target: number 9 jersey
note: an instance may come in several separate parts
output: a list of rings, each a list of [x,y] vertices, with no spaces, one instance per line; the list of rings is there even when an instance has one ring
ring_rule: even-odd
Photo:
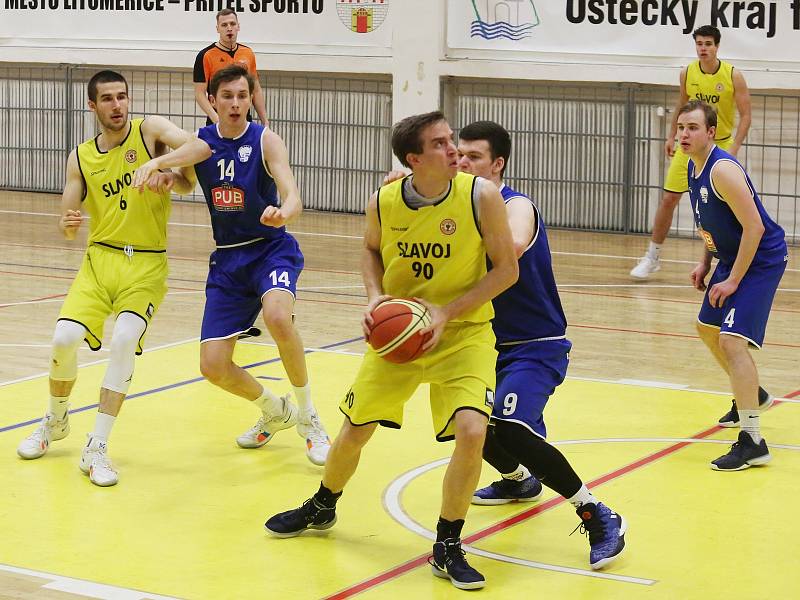
[[[250,122],[240,136],[232,139],[221,137],[216,124],[200,128],[197,136],[212,148],[212,156],[194,167],[210,212],[214,239],[218,248],[235,246],[261,239],[273,239],[281,236],[285,229],[266,226],[260,223],[260,217],[267,205],[280,206],[276,185],[263,160],[261,140],[265,130],[263,126]]]

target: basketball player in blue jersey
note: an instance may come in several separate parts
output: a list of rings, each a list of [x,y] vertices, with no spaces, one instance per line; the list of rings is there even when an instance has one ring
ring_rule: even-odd
[[[698,317],[697,330],[702,340],[729,376],[742,429],[728,453],[711,462],[712,470],[735,471],[769,462],[771,458],[766,442],[761,436],[759,418],[759,382],[757,369],[748,348],[759,349],[762,345],[773,299],[788,262],[788,253],[783,229],[768,216],[749,177],[735,158],[714,143],[717,120],[716,110],[702,101],[692,100],[680,109],[678,117],[679,142],[684,153],[689,156],[688,185],[696,226],[705,243],[703,257],[690,276],[695,287],[706,292]],[[707,286],[705,279],[710,270],[712,256],[719,260]]]
[[[497,341],[497,384],[494,407],[483,451],[484,459],[501,473],[502,479],[474,492],[472,504],[497,505],[517,501],[535,501],[541,497],[543,483],[572,503],[590,539],[590,564],[595,570],[608,565],[623,551],[626,526],[624,519],[596,500],[583,483],[562,453],[547,442],[543,412],[549,398],[566,375],[571,344],[566,338],[567,324],[556,286],[545,226],[537,208],[529,198],[504,184],[502,179],[511,152],[511,138],[503,127],[491,121],[479,121],[468,125],[459,132],[459,170],[485,178],[498,186],[505,203],[519,268],[519,280],[493,300],[495,314],[492,325]],[[402,172],[392,172],[387,181],[403,176]]]
[[[147,163],[137,171],[133,185],[141,185],[157,168],[182,167],[185,176],[199,181],[208,205],[216,247],[211,256],[206,289],[206,302],[201,331],[200,372],[212,383],[255,404],[263,413],[254,426],[236,439],[241,448],[258,448],[267,443],[277,431],[297,425],[297,431],[306,441],[308,458],[313,464],[324,465],[330,446],[330,441],[312,403],[303,343],[292,320],[297,281],[305,261],[296,240],[284,228],[301,213],[302,206],[285,145],[277,133],[246,119],[252,100],[254,80],[244,68],[233,64],[215,73],[209,84],[209,95],[220,119],[218,123],[204,127],[180,152],[174,152]],[[288,396],[279,397],[260,384],[251,374],[234,363],[232,357],[238,336],[250,328],[260,311],[275,342],[300,407],[294,407]]]

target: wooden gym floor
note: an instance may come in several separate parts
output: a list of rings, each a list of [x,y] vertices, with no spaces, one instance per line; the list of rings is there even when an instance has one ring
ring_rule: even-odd
[[[110,441],[110,454],[120,470],[120,485],[105,490],[91,485],[76,468],[85,433],[91,430],[106,353],[79,350],[80,374],[72,399],[71,435],[37,461],[21,461],[14,451],[46,407],[49,343],[58,310],[83,254],[83,239],[66,243],[56,229],[57,196],[0,192],[0,267],[4,283],[0,291],[0,510],[0,598],[243,598],[266,594],[275,597],[451,598],[465,594],[430,575],[425,561],[439,505],[441,475],[452,446],[433,442],[424,389],[409,403],[403,432],[381,430],[366,449],[360,467],[339,505],[339,523],[330,531],[289,540],[272,540],[262,531],[264,517],[298,504],[316,489],[322,471],[305,460],[302,440],[287,430],[261,450],[239,450],[233,440],[257,418],[251,407],[200,380],[198,369],[198,337],[208,253],[212,246],[205,206],[175,203],[170,226],[170,292],[148,335],[147,351],[138,361],[133,387]],[[663,269],[649,282],[632,282],[627,274],[646,245],[645,237],[550,231],[554,263],[574,346],[568,379],[551,400],[546,412],[550,435],[601,500],[629,519],[626,553],[609,569],[595,574],[588,569],[588,542],[572,530],[578,521],[572,510],[550,491],[537,504],[471,508],[465,531],[474,563],[489,579],[480,596],[503,598],[527,588],[555,598],[787,598],[800,586],[792,560],[800,526],[781,508],[793,499],[800,467],[800,391],[797,316],[800,311],[800,274],[792,261],[776,297],[764,350],[754,353],[764,387],[783,398],[761,421],[774,458],[770,465],[740,473],[712,473],[706,463],[724,452],[739,430],[718,430],[715,420],[730,407],[729,385],[693,332],[701,295],[689,286],[688,274],[701,250],[699,241],[669,239]],[[363,348],[358,323],[364,300],[358,269],[362,218],[307,212],[292,228],[307,258],[297,305],[297,321],[307,349],[315,401],[331,435],[342,422],[336,406],[357,369]],[[239,344],[237,360],[281,394],[290,388],[268,335]],[[486,465],[482,485],[497,477]]]

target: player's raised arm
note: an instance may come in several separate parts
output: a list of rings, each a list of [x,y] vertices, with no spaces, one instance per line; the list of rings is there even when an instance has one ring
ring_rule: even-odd
[[[211,156],[211,150],[207,143],[191,135],[189,140],[177,149],[149,161],[136,170],[132,186],[140,188],[144,186],[154,172],[160,169],[188,167],[203,161]]]
[[[61,208],[61,216],[59,222],[59,227],[67,240],[74,239],[83,219],[80,209],[84,191],[84,182],[79,168],[76,149],[69,154],[67,163],[65,183],[62,195]]]
[[[266,168],[275,181],[281,201],[281,207],[269,206],[264,210],[261,219],[262,224],[275,227],[283,226],[297,218],[302,211],[302,205],[294,176],[289,163],[288,152],[284,143],[278,134],[269,129],[265,129],[261,139],[262,151]]]

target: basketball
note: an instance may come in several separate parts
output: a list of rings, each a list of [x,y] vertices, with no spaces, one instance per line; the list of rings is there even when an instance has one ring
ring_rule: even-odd
[[[374,309],[372,313],[373,322],[370,332],[368,342],[375,352],[384,359],[394,363],[406,363],[414,360],[421,355],[423,346],[430,338],[431,334],[423,336],[420,332],[431,324],[430,312],[421,304],[410,299],[393,299],[384,302]]]

